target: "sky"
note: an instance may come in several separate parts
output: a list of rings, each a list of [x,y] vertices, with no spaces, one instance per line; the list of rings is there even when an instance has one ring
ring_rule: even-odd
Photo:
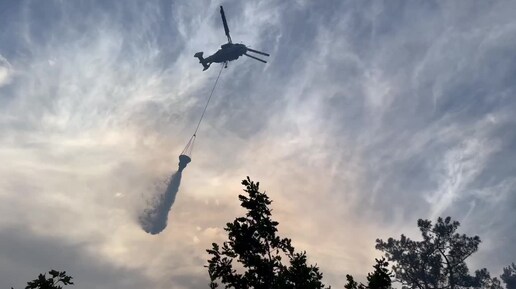
[[[21,288],[40,273],[51,269],[65,270],[75,278],[75,288],[208,288],[207,253],[211,243],[225,240],[224,225],[243,213],[236,196],[243,191],[240,181],[250,175],[272,199],[273,216],[279,223],[279,235],[291,238],[297,250],[306,250],[310,262],[320,266],[325,283],[341,289],[348,273],[363,279],[380,253],[374,249],[376,238],[398,237],[403,233],[418,240],[417,220],[449,216],[461,222],[460,231],[483,239],[478,252],[469,259],[470,270],[485,267],[496,276],[502,268],[516,261],[516,97],[516,17],[516,1],[285,1],[275,0],[253,1],[56,1],[0,0],[0,288]],[[226,41],[218,8],[223,4],[233,41],[271,54],[266,64],[244,57],[230,63],[222,74],[197,136],[191,162],[183,172],[181,184],[164,231],[156,236],[145,233],[138,224],[138,216],[178,166],[178,157],[193,132],[219,70],[218,64],[204,72],[194,53],[212,54]]]

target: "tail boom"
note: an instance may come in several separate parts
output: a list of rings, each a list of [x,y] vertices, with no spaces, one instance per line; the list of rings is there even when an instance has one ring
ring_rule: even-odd
[[[193,56],[197,58],[198,58],[200,63],[202,64],[204,68],[203,71],[207,70],[210,66],[210,62],[209,64],[203,57],[203,52],[198,52]]]

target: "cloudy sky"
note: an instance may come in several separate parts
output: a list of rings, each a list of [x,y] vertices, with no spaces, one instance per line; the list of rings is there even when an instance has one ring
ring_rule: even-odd
[[[406,234],[417,239],[416,219],[450,215],[462,223],[461,232],[482,237],[483,243],[470,262],[471,269],[486,267],[495,274],[516,259],[516,97],[516,2],[507,1],[271,1],[28,1],[0,0],[0,288],[23,287],[25,282],[50,269],[66,270],[75,278],[77,288],[207,288],[206,248],[224,239],[223,225],[243,213],[236,197],[241,191],[240,181],[248,175],[259,182],[273,200],[273,215],[280,223],[280,235],[292,238],[296,249],[307,251],[310,262],[320,265],[327,284],[342,288],[346,274],[365,275],[380,252],[374,250],[375,239]],[[241,57],[224,70],[200,130],[190,164],[183,173],[182,184],[164,232],[150,236],[139,227],[137,218],[148,200],[177,168],[178,156],[194,130],[220,66],[214,65],[206,72],[193,56],[197,52],[214,53],[226,40],[217,6],[224,5],[233,41],[270,53],[268,65]]]

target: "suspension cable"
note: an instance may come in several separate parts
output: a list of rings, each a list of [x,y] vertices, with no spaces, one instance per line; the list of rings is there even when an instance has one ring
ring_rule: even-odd
[[[202,121],[208,106],[219,79],[223,68],[224,68],[224,65],[221,65],[221,68],[217,77],[214,85],[211,91],[208,99],[203,111],[196,128],[194,132],[193,136],[196,136],[198,130]]]
[[[193,148],[197,132],[204,117],[206,111],[215,89],[221,74],[223,67],[224,69],[224,64],[222,64],[220,70],[213,87],[211,91],[207,101],[200,118],[198,122],[195,130],[193,134],[185,147],[182,152],[181,155],[191,155]]]

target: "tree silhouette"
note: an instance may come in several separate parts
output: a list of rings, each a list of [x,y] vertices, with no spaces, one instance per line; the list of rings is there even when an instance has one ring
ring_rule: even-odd
[[[368,274],[367,279],[369,284],[368,288],[373,289],[386,289],[390,288],[392,283],[391,278],[392,275],[388,268],[389,263],[385,261],[385,257],[381,259],[375,259],[377,263],[373,267],[375,270],[371,273]]]
[[[272,202],[265,193],[259,192],[259,184],[252,181],[247,177],[242,183],[248,196],[239,195],[241,206],[247,210],[246,216],[235,219],[232,223],[227,223],[225,230],[228,234],[228,239],[220,246],[215,243],[207,251],[211,256],[207,268],[211,280],[209,288],[217,288],[220,282],[225,288],[246,289],[292,289],[296,288],[311,289],[326,288],[322,281],[322,274],[317,266],[307,264],[306,252],[296,252],[289,238],[280,238],[277,234],[278,222],[272,220],[269,206]],[[284,259],[289,261],[284,263]]]
[[[503,274],[500,276],[503,281],[505,284],[507,289],[516,289],[516,264],[512,263],[511,266],[505,267],[503,270]]]
[[[487,269],[483,268],[483,269],[478,270],[475,272],[475,276],[474,281],[475,282],[474,287],[478,288],[489,289],[503,289],[503,287],[499,279],[495,277],[491,278],[490,274],[487,270]]]
[[[73,285],[72,278],[71,276],[66,275],[66,271],[61,272],[54,270],[52,270],[47,273],[51,276],[47,279],[46,274],[39,274],[38,278],[32,281],[29,281],[24,289],[60,289],[64,288],[60,285]]]
[[[367,286],[363,284],[358,284],[351,275],[346,275],[347,283],[344,287],[347,289],[390,289],[392,284],[391,280],[392,274],[388,268],[389,263],[385,261],[385,257],[380,259],[375,259],[376,263],[373,267],[374,271],[368,274],[367,278],[368,284]]]
[[[415,241],[402,235],[398,241],[390,237],[386,242],[380,239],[376,240],[376,248],[384,252],[388,260],[394,262],[393,270],[397,281],[408,288],[431,289],[454,289],[468,287],[481,288],[498,288],[500,282],[496,278],[492,279],[486,269],[476,271],[474,276],[470,275],[465,260],[475,252],[476,252],[481,241],[478,236],[469,237],[464,234],[455,233],[460,224],[448,217],[444,219],[439,218],[433,227],[431,221],[419,219],[417,224],[423,237],[423,241]]]

